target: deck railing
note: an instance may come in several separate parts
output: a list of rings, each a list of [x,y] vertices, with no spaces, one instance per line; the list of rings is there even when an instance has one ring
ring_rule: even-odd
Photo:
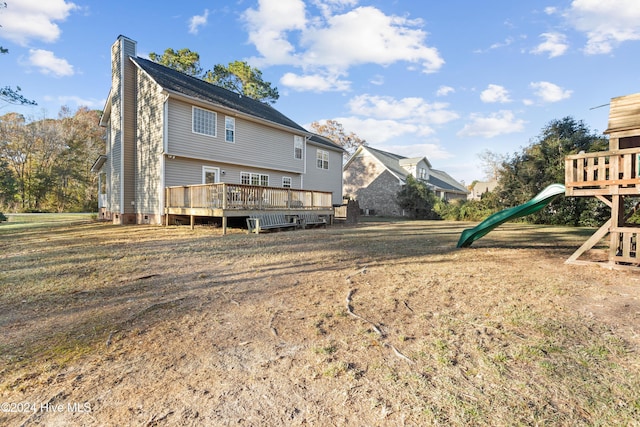
[[[588,189],[595,189],[613,186],[634,187],[640,184],[640,174],[638,170],[640,166],[640,148],[632,148],[612,151],[585,153],[570,155],[565,158],[565,186],[569,195],[575,190]]]
[[[328,192],[246,185],[223,183],[207,184],[172,187],[166,188],[166,208],[173,208],[237,209],[248,210],[308,209],[326,209],[332,207],[332,193]]]

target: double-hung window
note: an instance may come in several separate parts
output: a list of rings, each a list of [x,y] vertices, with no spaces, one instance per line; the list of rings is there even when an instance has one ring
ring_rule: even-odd
[[[211,111],[200,108],[194,106],[192,109],[192,131],[196,133],[216,137],[216,131],[217,117],[216,113]]]
[[[294,135],[294,158],[297,159],[302,159],[303,157],[303,150],[304,140],[302,136]]]
[[[422,180],[427,180],[428,178],[427,169],[423,168],[419,168],[419,174],[418,178]]]
[[[290,177],[282,177],[282,187],[285,188],[291,188],[292,186],[292,178]]]
[[[322,169],[328,170],[329,168],[329,152],[327,151],[318,149],[316,157],[317,161],[317,168]]]
[[[225,141],[227,142],[234,143],[235,141],[235,118],[231,117],[225,117]]]

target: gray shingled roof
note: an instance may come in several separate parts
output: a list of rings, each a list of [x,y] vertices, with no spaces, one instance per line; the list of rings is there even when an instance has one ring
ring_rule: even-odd
[[[327,146],[327,147],[340,150],[344,152],[344,148],[334,143],[334,142],[327,138],[321,135],[316,134],[312,134],[312,135],[309,139],[309,141],[322,145]]]
[[[137,57],[131,57],[132,61],[152,78],[158,84],[166,90],[234,110],[244,114],[291,128],[306,134],[310,133],[295,122],[278,111],[268,104],[238,94],[216,85],[212,84],[143,58]]]

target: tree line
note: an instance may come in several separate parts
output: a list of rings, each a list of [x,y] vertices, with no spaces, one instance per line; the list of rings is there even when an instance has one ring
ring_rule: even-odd
[[[22,114],[10,113],[0,116],[0,211],[11,212],[97,212],[97,175],[90,171],[93,161],[101,154],[105,153],[104,129],[99,126],[101,112],[83,107],[74,112],[63,106],[56,119],[27,120]]]

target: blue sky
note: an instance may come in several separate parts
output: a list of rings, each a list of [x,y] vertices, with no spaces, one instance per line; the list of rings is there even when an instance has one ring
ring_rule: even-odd
[[[426,156],[434,166],[467,183],[484,177],[478,155],[486,149],[498,154],[510,154],[529,144],[551,120],[571,116],[586,123],[592,130],[602,132],[607,128],[608,106],[596,109],[614,97],[640,92],[640,2],[634,0],[515,1],[511,0],[474,1],[462,0],[432,1],[301,0],[171,1],[6,0],[8,6],[0,10],[0,45],[9,49],[9,54],[0,56],[0,86],[21,86],[23,95],[38,102],[37,108],[0,104],[0,115],[16,111],[30,118],[56,117],[61,106],[102,109],[110,88],[110,47],[120,33],[136,41],[139,56],[185,47],[198,52],[204,69],[242,59],[262,70],[264,79],[279,88],[280,98],[274,107],[304,126],[327,119],[336,120],[374,147],[411,157]]]

